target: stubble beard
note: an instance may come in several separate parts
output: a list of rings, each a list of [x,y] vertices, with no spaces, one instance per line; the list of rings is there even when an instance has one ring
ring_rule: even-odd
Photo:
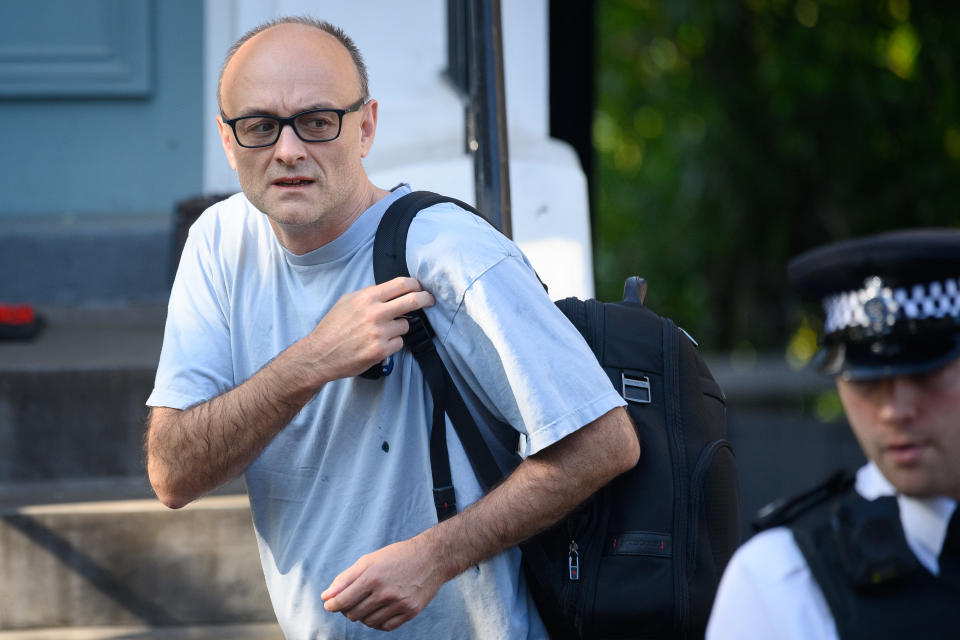
[[[292,234],[300,236],[319,232],[324,235],[324,228],[338,227],[337,213],[341,211],[348,212],[352,193],[348,186],[355,184],[359,177],[353,168],[344,167],[333,175],[324,172],[322,176],[311,172],[315,182],[308,190],[300,193],[284,193],[272,186],[272,180],[249,180],[238,171],[238,176],[241,186],[249,201],[270,220],[276,231],[283,230],[283,235]]]
[[[332,199],[326,185],[318,179],[310,188],[310,193],[284,193],[268,182],[255,189],[248,189],[241,179],[241,186],[249,201],[273,222],[284,227],[300,227],[312,225],[321,220],[332,205]]]

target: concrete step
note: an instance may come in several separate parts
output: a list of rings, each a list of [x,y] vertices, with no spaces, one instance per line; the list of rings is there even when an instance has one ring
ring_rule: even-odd
[[[80,305],[91,302],[119,304],[134,301],[164,302],[169,292],[174,248],[174,221],[169,214],[144,215],[63,215],[5,216],[0,229],[0,272],[6,277],[0,278],[0,301]]]
[[[127,476],[139,477],[143,474],[141,446],[146,409],[144,403],[151,390],[162,341],[165,308],[159,305],[133,307],[70,308],[66,307],[37,307],[47,325],[33,341],[0,341],[0,453],[0,483]]]
[[[107,503],[126,500],[156,500],[146,475],[125,476],[30,482],[0,483],[0,512],[32,506],[77,503]],[[246,487],[242,476],[228,482],[208,495],[213,496],[246,495]]]
[[[207,496],[179,511],[170,511],[153,498],[36,503],[26,490],[18,499],[8,490],[0,507],[0,631],[72,628],[77,630],[88,627],[172,627],[272,623],[276,622],[266,590],[245,494]],[[77,498],[83,491],[62,489],[61,495]],[[135,493],[129,485],[120,492]],[[42,492],[38,485],[32,485],[33,492]],[[87,486],[86,490],[96,492],[96,486]]]
[[[0,341],[0,577],[0,638],[17,632],[28,638],[181,638],[279,637],[264,582],[243,483],[238,480],[178,512],[166,509],[154,498],[144,475],[141,448],[146,399],[151,389],[162,340],[165,306],[153,305],[85,308],[38,306],[37,311],[45,320],[44,330],[31,342]]]
[[[283,640],[284,636],[276,623],[250,623],[246,624],[162,627],[134,626],[115,626],[72,628],[53,628],[12,631],[0,631],[0,640]]]

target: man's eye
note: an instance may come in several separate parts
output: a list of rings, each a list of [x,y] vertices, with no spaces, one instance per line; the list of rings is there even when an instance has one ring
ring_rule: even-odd
[[[277,125],[276,121],[268,119],[251,119],[243,121],[243,128],[244,132],[253,135],[258,135],[269,134],[275,131]]]
[[[316,114],[305,118],[302,123],[307,129],[316,131],[325,129],[333,126],[333,119],[325,115],[316,115]]]
[[[866,380],[853,380],[847,381],[848,386],[862,396],[867,396],[876,394],[880,389],[886,386],[886,381],[883,379],[876,380],[872,379]]]

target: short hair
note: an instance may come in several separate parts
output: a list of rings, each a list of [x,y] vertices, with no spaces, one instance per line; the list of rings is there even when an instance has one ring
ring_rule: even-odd
[[[361,53],[351,38],[340,28],[326,21],[322,21],[308,16],[284,16],[271,19],[249,30],[234,43],[228,50],[220,70],[217,88],[217,95],[218,107],[222,114],[222,85],[224,72],[227,66],[240,47],[253,37],[273,27],[284,24],[298,24],[314,28],[323,31],[336,38],[348,51],[354,63],[360,84],[361,98],[364,102],[369,98],[368,79],[368,72]]]

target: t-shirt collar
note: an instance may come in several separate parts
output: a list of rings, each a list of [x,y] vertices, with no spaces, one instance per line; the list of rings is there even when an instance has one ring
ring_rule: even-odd
[[[353,253],[357,248],[375,234],[378,223],[388,207],[400,197],[411,191],[410,185],[402,182],[386,196],[375,203],[361,214],[344,233],[325,245],[314,250],[301,255],[294,254],[281,245],[284,257],[289,264],[297,266],[311,266],[334,262]]]

